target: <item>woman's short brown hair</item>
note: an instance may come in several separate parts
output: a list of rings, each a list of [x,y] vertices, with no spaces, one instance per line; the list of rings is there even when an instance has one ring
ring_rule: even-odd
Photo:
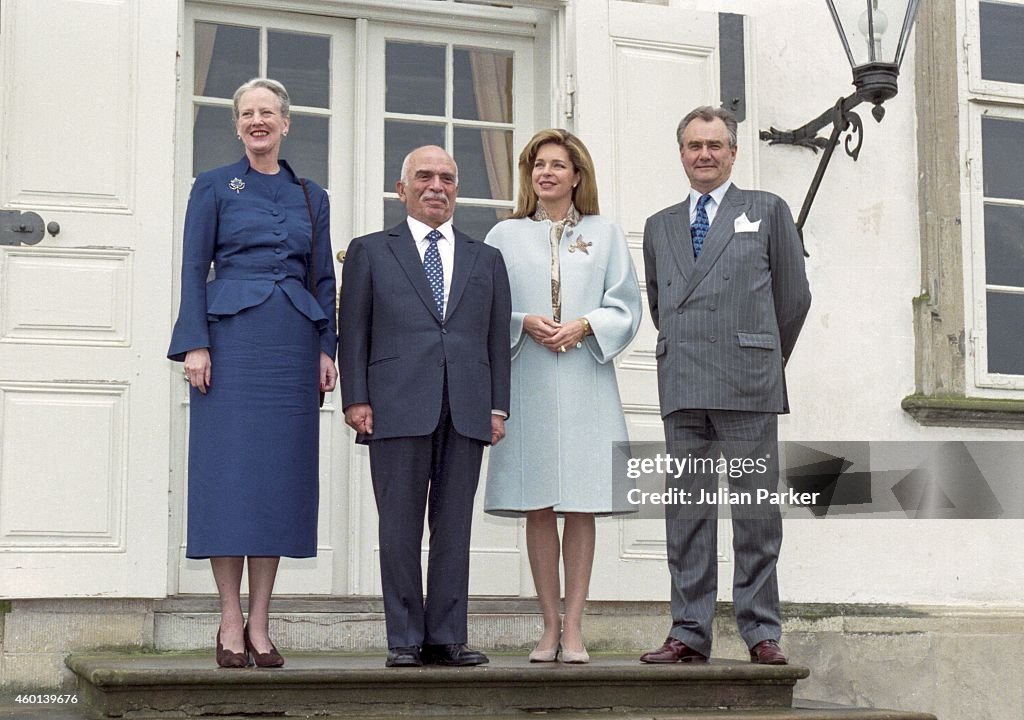
[[[516,208],[510,217],[517,218],[531,217],[537,209],[538,197],[532,182],[532,171],[534,163],[541,147],[547,144],[555,144],[565,148],[575,169],[580,175],[580,181],[573,190],[573,202],[580,215],[599,215],[598,193],[593,161],[586,147],[578,137],[563,129],[552,128],[540,131],[534,135],[521,152],[518,160],[519,182]]]

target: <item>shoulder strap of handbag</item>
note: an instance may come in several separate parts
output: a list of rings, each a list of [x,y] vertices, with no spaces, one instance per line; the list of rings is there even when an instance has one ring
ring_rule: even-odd
[[[316,231],[316,225],[307,184],[305,178],[300,178],[299,181],[302,187],[304,194],[311,225],[311,245],[309,269],[307,276],[309,281],[311,294],[316,297],[317,280],[316,275],[316,260],[315,253]]]

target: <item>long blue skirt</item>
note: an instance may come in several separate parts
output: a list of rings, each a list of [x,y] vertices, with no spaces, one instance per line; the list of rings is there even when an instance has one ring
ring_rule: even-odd
[[[318,332],[310,320],[297,311],[281,290],[277,288],[263,304],[210,323],[211,385],[206,395],[191,389],[188,476],[187,557],[246,556],[313,557],[316,553],[318,497],[319,381]]]

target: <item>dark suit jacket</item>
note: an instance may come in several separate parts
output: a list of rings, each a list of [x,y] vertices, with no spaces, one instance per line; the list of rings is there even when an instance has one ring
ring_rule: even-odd
[[[452,423],[460,434],[486,443],[490,442],[492,409],[508,412],[511,362],[509,333],[511,309],[509,281],[501,253],[455,229],[454,268],[445,319],[439,316],[408,224],[404,221],[393,228],[354,239],[349,246],[344,264],[339,312],[339,358],[343,407],[368,402],[373,408],[374,433],[364,440],[430,435],[438,424],[446,371]]]
[[[662,416],[681,409],[717,409],[783,413],[788,411],[783,368],[795,344],[811,302],[800,238],[786,202],[771,193],[741,190],[733,184],[727,191],[705,239],[700,256],[694,260],[689,227],[689,200],[665,209],[647,219],[643,240],[648,299],[653,320],[659,331],[656,350]]]

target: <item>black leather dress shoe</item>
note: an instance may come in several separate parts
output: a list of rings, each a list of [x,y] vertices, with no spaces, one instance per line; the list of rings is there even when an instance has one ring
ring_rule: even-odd
[[[456,666],[473,666],[487,664],[490,660],[482,653],[468,648],[466,644],[449,644],[447,645],[424,645],[422,649],[422,660],[424,664],[431,665]]]
[[[423,665],[419,648],[413,647],[396,647],[389,649],[386,661],[386,667],[418,667]]]

